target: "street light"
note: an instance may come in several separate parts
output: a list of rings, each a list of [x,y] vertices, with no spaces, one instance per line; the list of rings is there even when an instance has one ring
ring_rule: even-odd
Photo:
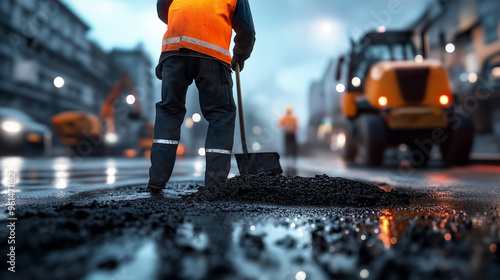
[[[192,119],[191,118],[187,118],[185,122],[186,129],[187,128],[189,129],[193,127],[194,123]]]
[[[324,22],[326,23],[323,23],[321,27],[321,31],[326,35],[330,35],[332,33],[333,29],[332,25],[328,22]]]
[[[498,67],[494,67],[491,72],[491,74],[495,79],[499,79],[500,77],[500,66],[496,66]]]
[[[109,143],[113,143],[112,144],[117,142],[118,140],[118,138],[117,134],[116,134],[112,132],[109,132],[105,134],[105,141]]]
[[[134,104],[136,100],[135,96],[131,94],[129,94],[126,98],[126,102],[130,105]]]
[[[195,113],[194,115],[193,113],[192,120],[196,123],[201,121],[201,115],[197,113]]]
[[[476,83],[478,79],[478,77],[477,73],[473,72],[470,72],[468,75],[468,79],[469,83]]]
[[[253,134],[258,135],[260,135],[262,132],[262,130],[260,126],[254,126],[252,130]]]
[[[354,87],[359,87],[361,84],[361,79],[358,77],[354,77],[351,82]]]
[[[252,145],[252,149],[255,151],[259,151],[261,148],[261,146],[259,142],[254,142]]]
[[[338,84],[336,87],[337,92],[339,93],[343,93],[345,90],[345,86],[342,84]]]
[[[445,47],[446,52],[450,53],[450,54],[454,52],[455,50],[456,49],[454,44],[450,43],[448,43]]]
[[[55,87],[58,88],[62,88],[64,86],[65,82],[65,80],[61,77],[59,76],[53,79],[55,80],[53,82]]]
[[[419,54],[415,56],[415,61],[418,63],[422,63],[424,59],[422,55]]]

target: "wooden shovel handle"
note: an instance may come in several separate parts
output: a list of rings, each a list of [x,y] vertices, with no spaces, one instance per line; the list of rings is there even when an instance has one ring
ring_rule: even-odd
[[[238,104],[238,112],[239,116],[240,132],[241,140],[243,152],[244,154],[248,154],[245,131],[243,112],[243,108],[242,101],[241,93],[240,72],[240,67],[238,63],[237,62],[235,71],[236,79],[237,94]]]

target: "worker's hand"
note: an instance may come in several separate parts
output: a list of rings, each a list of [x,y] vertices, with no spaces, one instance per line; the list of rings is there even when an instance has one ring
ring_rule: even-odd
[[[231,67],[235,72],[236,70],[236,65],[239,64],[240,71],[242,71],[244,66],[244,60],[239,59],[235,56],[233,56],[231,60]]]

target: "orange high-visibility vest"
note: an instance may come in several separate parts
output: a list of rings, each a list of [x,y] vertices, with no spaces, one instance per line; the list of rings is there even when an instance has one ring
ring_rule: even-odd
[[[162,48],[162,52],[178,50],[181,48],[186,48],[211,56],[229,64],[231,63],[231,55],[229,51],[230,43],[232,35],[232,25],[231,23],[236,6],[237,0],[174,0],[169,8],[168,15],[168,27],[163,39]]]
[[[280,119],[279,124],[280,128],[282,128],[285,132],[286,133],[296,133],[298,126],[296,117],[292,114],[286,114]]]

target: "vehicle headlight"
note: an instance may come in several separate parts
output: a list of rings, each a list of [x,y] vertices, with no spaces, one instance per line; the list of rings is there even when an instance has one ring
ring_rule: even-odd
[[[2,124],[2,129],[7,132],[12,134],[20,132],[22,128],[22,126],[19,122],[11,120],[7,120],[9,121],[4,121]]]
[[[500,79],[500,66],[497,66],[493,68],[491,72],[491,75],[494,77],[492,78],[499,79]]]

